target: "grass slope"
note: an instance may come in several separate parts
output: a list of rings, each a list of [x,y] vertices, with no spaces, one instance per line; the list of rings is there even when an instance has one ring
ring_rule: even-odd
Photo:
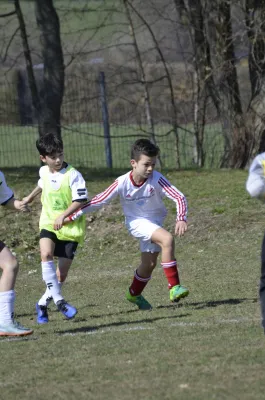
[[[263,398],[265,388],[264,377],[265,358],[264,337],[260,324],[260,312],[257,298],[260,249],[264,226],[263,218],[264,206],[249,198],[244,188],[246,172],[240,171],[185,172],[168,173],[167,177],[186,194],[189,202],[189,230],[184,238],[176,239],[176,252],[182,281],[190,290],[190,296],[177,306],[169,302],[166,280],[160,267],[156,268],[152,279],[145,291],[145,295],[155,308],[150,312],[139,312],[123,299],[139,260],[138,244],[125,231],[122,214],[118,202],[87,218],[87,236],[84,248],[78,254],[63,290],[65,297],[80,310],[74,321],[65,321],[52,305],[50,309],[50,323],[45,326],[35,326],[34,304],[44,289],[41,279],[38,249],[38,217],[40,209],[38,201],[33,204],[31,215],[13,213],[0,208],[1,222],[0,235],[18,256],[21,268],[17,284],[17,297],[16,312],[19,320],[36,331],[28,340],[1,340],[0,399],[15,399],[23,393],[24,397],[41,400],[53,397],[60,399],[132,399],[224,399],[257,400]],[[18,196],[26,195],[36,183],[37,171],[6,171],[8,181]],[[114,178],[99,176],[88,170],[83,170],[90,194],[96,194],[112,182]],[[175,211],[173,203],[167,202],[169,214],[165,225],[172,231]]]

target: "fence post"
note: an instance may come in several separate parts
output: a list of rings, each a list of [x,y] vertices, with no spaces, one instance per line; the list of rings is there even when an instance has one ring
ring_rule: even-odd
[[[108,168],[112,168],[112,155],[111,146],[110,129],[109,118],[107,102],[106,91],[105,79],[105,75],[103,71],[102,70],[99,74],[100,96],[103,121],[104,134],[105,150],[106,160],[107,166]]]

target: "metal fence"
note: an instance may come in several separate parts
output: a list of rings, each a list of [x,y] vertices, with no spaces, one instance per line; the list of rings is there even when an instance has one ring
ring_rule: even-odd
[[[130,147],[137,138],[150,137],[145,115],[142,96],[139,87],[134,87],[134,92],[119,92],[117,82],[113,82],[110,76],[105,80],[104,73],[97,75],[85,76],[71,75],[67,76],[65,84],[65,91],[61,121],[66,160],[77,167],[100,168],[126,168],[130,166]],[[20,73],[16,81],[0,83],[0,164],[1,168],[8,167],[39,166],[39,158],[35,146],[35,142],[38,136],[37,126],[32,109],[28,87]],[[166,104],[155,104],[151,107],[154,118],[154,128],[156,140],[161,150],[161,160],[164,168],[176,168],[176,132],[173,131],[169,109]],[[218,167],[223,153],[223,143],[220,126],[217,122],[206,125],[205,138],[206,167]],[[194,167],[194,138],[192,130],[192,124],[181,122],[177,134],[181,168],[187,168]]]

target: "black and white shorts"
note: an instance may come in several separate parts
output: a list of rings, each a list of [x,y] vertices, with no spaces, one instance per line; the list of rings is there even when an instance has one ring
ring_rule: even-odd
[[[44,238],[48,238],[50,239],[55,243],[54,256],[59,257],[65,258],[73,260],[75,255],[76,250],[78,246],[78,242],[71,241],[67,241],[59,240],[54,232],[49,231],[43,228],[40,232],[40,239]]]

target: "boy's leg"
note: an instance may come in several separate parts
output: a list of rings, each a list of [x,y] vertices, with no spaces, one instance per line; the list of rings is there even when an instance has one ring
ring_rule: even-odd
[[[265,234],[262,242],[261,261],[261,268],[260,287],[259,292],[260,300],[261,312],[262,322],[262,326],[264,330],[264,334],[265,332]]]
[[[58,260],[57,275],[58,283],[61,287],[63,283],[66,279],[71,265],[73,260],[73,259],[61,257]],[[57,303],[57,307],[60,312],[69,319],[73,318],[77,313],[77,309],[73,306],[65,301],[66,300],[62,300]],[[76,246],[71,243],[65,246],[72,248],[72,246]]]
[[[23,336],[28,335],[33,333],[32,330],[24,327],[14,320],[14,313],[15,293],[14,289],[16,278],[18,271],[18,263],[16,259],[12,254],[10,250],[0,240],[0,267],[2,270],[2,275],[0,281],[0,336]]]
[[[57,275],[58,283],[62,285],[63,283],[66,279],[68,275],[69,270],[72,264],[73,260],[71,259],[60,257],[58,260],[58,264],[56,273]]]
[[[151,278],[151,275],[155,267],[157,262],[158,252],[152,253],[148,252],[144,252],[142,253],[141,254],[141,263],[135,272],[134,278],[132,283],[129,289],[131,294],[133,295],[137,295],[141,294],[148,282]]]
[[[66,280],[68,273],[69,270],[73,260],[60,257],[59,259],[58,257],[58,263],[56,273],[60,290],[62,287],[62,283]],[[45,292],[39,301],[39,305],[48,306],[52,299],[53,299],[50,292],[49,287],[48,289],[47,287]]]
[[[47,237],[40,238],[40,245],[42,272],[42,276],[48,290],[56,305],[58,301],[63,300],[63,299],[57,277],[55,264],[53,258],[54,254],[55,244],[51,239]]]
[[[137,305],[139,309],[150,310],[152,307],[144,298],[141,294],[147,284],[151,278],[151,275],[156,265],[157,259],[159,252],[152,253],[150,252],[141,252],[141,263],[135,272],[133,280],[129,290],[126,295],[127,300]]]
[[[161,264],[168,282],[168,288],[170,291],[170,300],[174,302],[178,302],[181,298],[186,297],[189,293],[188,289],[180,285],[180,281],[178,272],[177,263],[175,257],[175,248],[174,239],[172,235],[167,231],[163,228],[157,228],[153,233],[151,237],[152,242],[158,244],[161,248]]]

